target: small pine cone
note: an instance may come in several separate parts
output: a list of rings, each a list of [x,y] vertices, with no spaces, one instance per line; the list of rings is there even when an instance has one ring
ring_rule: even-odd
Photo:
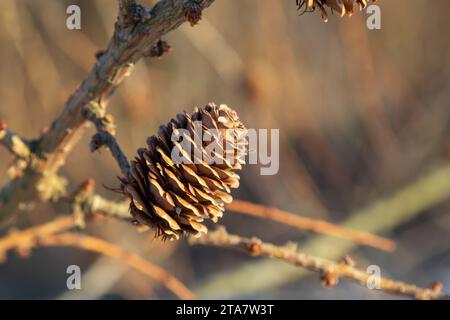
[[[200,1],[196,0],[185,0],[183,7],[184,14],[186,18],[186,19],[190,24],[191,26],[195,26],[202,18],[203,5]]]
[[[138,155],[131,163],[131,177],[121,179],[123,192],[131,199],[130,206],[131,214],[139,224],[147,225],[156,229],[156,236],[160,236],[164,239],[178,239],[182,235],[190,235],[199,236],[203,233],[207,233],[207,227],[202,223],[206,218],[216,222],[223,215],[225,203],[231,202],[230,188],[238,188],[240,176],[233,171],[240,169],[247,151],[246,129],[239,119],[235,111],[224,105],[217,106],[211,103],[203,109],[196,108],[191,114],[180,113],[166,125],[160,127],[158,134],[147,139],[147,148],[138,149]],[[175,159],[174,154],[182,157]],[[210,145],[216,146],[211,150]]]
[[[366,8],[369,1],[370,2],[374,3],[378,0],[296,0],[297,5],[298,9],[304,8],[304,12],[310,11],[320,10],[322,17],[324,21],[328,21],[328,17],[327,6],[332,12],[336,11],[342,16],[347,15],[351,16],[354,12],[354,8],[355,4],[358,4],[360,9],[361,10]]]

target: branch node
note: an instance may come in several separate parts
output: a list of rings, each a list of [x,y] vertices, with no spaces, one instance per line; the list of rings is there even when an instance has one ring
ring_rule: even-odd
[[[320,277],[321,283],[324,287],[329,288],[333,287],[337,285],[339,281],[339,279],[336,274],[335,274],[331,272],[323,272]]]
[[[186,19],[190,24],[191,26],[195,26],[201,20],[204,7],[202,2],[198,0],[185,0],[183,4],[183,12]]]
[[[438,281],[435,281],[431,283],[430,288],[431,290],[437,294],[441,293],[442,289],[443,289],[443,285],[442,283]]]
[[[66,102],[61,114],[54,120],[48,131],[31,145],[31,151],[37,153],[41,158],[35,157],[36,169],[24,171],[23,176],[7,183],[0,191],[0,221],[3,221],[19,211],[24,198],[29,204],[36,200],[35,182],[41,179],[44,174],[56,172],[63,165],[66,158],[77,142],[83,129],[86,118],[82,116],[83,108],[92,101],[106,101],[117,86],[130,72],[133,66],[143,57],[141,49],[146,48],[169,32],[179,27],[186,19],[183,13],[183,0],[161,0],[151,9],[146,9],[137,5],[135,0],[118,0],[120,10],[115,26],[115,30],[105,52],[97,55],[99,59],[86,77]],[[134,22],[129,17],[133,16],[132,11],[137,12],[141,21],[149,18],[147,22]],[[204,0],[204,7],[210,6],[215,0]]]
[[[165,41],[161,40],[158,40],[156,44],[155,44],[146,52],[144,52],[144,57],[156,57],[156,58],[160,57],[164,54],[166,53],[170,53],[172,50],[171,46]]]

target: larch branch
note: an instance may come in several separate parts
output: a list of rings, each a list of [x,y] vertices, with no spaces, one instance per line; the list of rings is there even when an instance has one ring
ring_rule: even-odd
[[[118,1],[119,5],[119,16],[122,17],[126,17],[129,13],[132,7],[136,5],[136,0],[120,0]]]
[[[297,247],[293,244],[289,244],[285,246],[277,246],[273,244],[263,242],[257,238],[245,238],[237,235],[229,234],[223,227],[197,239],[190,239],[191,244],[209,245],[218,247],[222,247],[239,250],[254,256],[260,256],[273,258],[319,273],[324,284],[328,286],[332,286],[336,284],[339,278],[343,278],[351,280],[358,283],[362,286],[367,287],[367,283],[371,280],[372,274],[368,273],[364,270],[356,268],[350,264],[343,262],[336,262],[318,257],[313,256],[297,251]],[[417,299],[437,299],[440,295],[439,285],[437,290],[423,288],[386,278],[381,278],[379,282],[380,290],[393,294],[401,295],[411,297]]]

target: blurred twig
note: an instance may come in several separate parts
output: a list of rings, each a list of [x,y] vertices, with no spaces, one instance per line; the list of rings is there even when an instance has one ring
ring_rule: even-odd
[[[373,275],[363,270],[357,268],[344,262],[336,262],[303,253],[297,251],[297,246],[291,243],[283,247],[263,242],[257,238],[246,238],[236,235],[230,234],[222,227],[215,231],[196,239],[192,238],[189,243],[193,244],[210,245],[219,247],[223,247],[240,250],[253,256],[261,256],[273,258],[319,273],[325,286],[334,286],[340,278],[345,278],[356,282],[365,287],[373,279]],[[399,295],[407,296],[418,299],[435,299],[439,297],[440,290],[427,289],[386,278],[378,278],[379,289],[386,292]]]
[[[121,19],[123,24],[124,23],[125,23],[127,19],[129,19],[131,14],[132,8],[137,5],[136,0],[119,0],[119,19]]]
[[[93,179],[87,179],[74,193],[67,201],[71,204],[74,211],[80,211],[85,216],[90,216],[94,214],[101,214],[109,217],[127,221],[131,221],[132,217],[129,213],[129,201],[115,201],[107,199],[99,195],[94,193],[95,183]]]
[[[367,232],[355,230],[330,223],[326,221],[308,218],[297,215],[275,208],[268,207],[240,200],[235,200],[226,206],[227,209],[238,213],[269,219],[301,229],[330,235],[353,241],[356,243],[370,246],[387,251],[395,251],[395,242],[388,239],[371,234]]]
[[[0,144],[6,147],[9,151],[9,152],[18,157],[23,158],[28,158],[30,154],[30,150],[28,144],[22,139],[12,131],[8,129],[6,122],[0,120]]]
[[[76,217],[73,215],[67,215],[53,220],[50,222],[21,231],[12,231],[6,236],[0,239],[0,262],[6,261],[6,255],[9,250],[21,248],[22,250],[33,247],[36,243],[36,240],[43,237],[68,230],[74,228],[77,224]]]
[[[0,254],[1,262],[6,261],[6,255],[9,250],[15,249],[23,253],[28,253],[33,248],[37,246],[71,246],[99,253],[114,258],[123,262],[131,267],[160,282],[175,294],[182,299],[196,299],[195,295],[176,278],[161,268],[151,263],[134,253],[101,239],[90,236],[73,233],[64,232],[76,226],[76,218],[73,216],[65,216],[42,225],[25,230],[13,232],[4,238],[0,239]]]
[[[195,299],[195,295],[188,289],[177,279],[159,267],[150,263],[136,254],[128,251],[119,246],[97,238],[73,233],[66,232],[76,227],[85,227],[85,217],[90,217],[95,213],[101,213],[110,217],[131,221],[128,211],[128,203],[111,201],[93,193],[94,185],[93,180],[89,179],[80,186],[68,200],[74,210],[74,214],[58,217],[47,223],[24,230],[20,231],[12,231],[6,236],[0,239],[0,262],[4,262],[8,251],[15,249],[23,255],[27,255],[35,246],[72,246],[100,253],[117,259],[122,261],[128,265],[150,277],[160,282],[175,294],[182,299]]]
[[[336,236],[353,241],[356,243],[367,245],[387,251],[391,251],[395,249],[395,243],[387,239],[373,235],[369,233],[335,225],[329,222],[301,217],[275,208],[271,208],[256,204],[240,200],[233,200],[233,202],[225,206],[229,210],[262,218],[267,218],[288,225],[298,228],[331,235]],[[98,212],[114,218],[131,221],[132,219],[129,213],[129,201],[121,201],[117,202],[106,199],[94,193],[91,186],[89,191],[85,192],[78,191],[82,196],[81,202],[83,207],[83,212],[86,214]],[[88,180],[87,184],[91,184],[94,182]],[[81,186],[80,190],[84,189]]]

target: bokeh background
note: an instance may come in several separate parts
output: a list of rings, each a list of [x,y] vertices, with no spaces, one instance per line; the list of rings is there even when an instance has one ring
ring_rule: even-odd
[[[291,240],[299,243],[299,248],[311,253],[337,259],[349,252],[360,266],[379,265],[383,275],[426,286],[433,280],[441,280],[447,293],[450,283],[450,201],[450,189],[442,200],[427,202],[425,191],[442,188],[438,178],[423,186],[420,180],[449,166],[450,146],[450,43],[448,39],[450,2],[446,0],[379,0],[382,11],[382,30],[368,31],[363,13],[343,18],[333,15],[328,23],[323,23],[318,12],[299,16],[294,0],[217,0],[205,13],[202,22],[194,28],[184,25],[164,38],[173,46],[173,52],[158,59],[141,60],[132,74],[116,92],[109,106],[118,126],[118,139],[129,156],[176,113],[211,101],[228,104],[236,109],[249,128],[280,128],[280,172],[274,176],[260,176],[258,165],[246,166],[242,172],[241,187],[233,194],[237,198],[284,209],[294,213],[372,230],[396,241],[399,247],[393,254],[355,245],[346,241],[301,231],[272,222],[227,212],[222,222],[229,231],[247,236],[254,235],[279,245]],[[95,53],[106,46],[112,34],[117,10],[115,0],[76,1],[37,0],[0,0],[0,118],[6,120],[11,128],[25,137],[36,137],[62,109],[64,102],[95,63]],[[88,228],[87,232],[120,244],[165,268],[203,298],[346,299],[376,299],[393,297],[343,281],[333,289],[322,288],[317,276],[276,261],[251,258],[236,252],[206,247],[191,247],[184,241],[163,243],[153,239],[153,233],[141,234],[125,223],[106,220]],[[0,298],[54,299],[59,298],[118,299],[150,299],[175,298],[170,292],[136,271],[129,269],[119,262],[75,249],[46,249],[33,250],[31,257],[20,259],[12,252],[0,267]],[[117,187],[119,171],[107,151],[92,154],[87,150],[92,127],[71,154],[62,173],[68,177],[72,189],[89,177],[97,180],[97,191],[105,196],[118,199],[118,195],[104,187]],[[61,212],[53,205],[39,205],[19,218],[16,227],[24,227],[49,220]],[[66,289],[66,267],[75,263],[82,268],[82,290],[70,292]],[[66,30],[66,6],[78,4],[82,11],[82,31]],[[0,149],[0,179],[4,182],[11,158],[5,150]],[[372,220],[359,219],[370,211]]]

